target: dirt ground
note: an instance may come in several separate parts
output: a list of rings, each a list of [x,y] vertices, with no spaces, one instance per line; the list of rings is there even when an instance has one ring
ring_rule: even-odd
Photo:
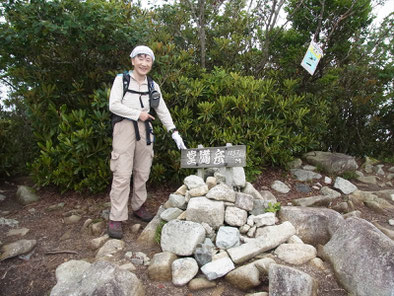
[[[70,192],[61,195],[55,189],[49,188],[42,189],[37,193],[43,198],[39,201],[22,207],[15,200],[16,186],[21,184],[32,185],[28,178],[20,178],[11,180],[0,180],[0,193],[7,197],[0,205],[0,217],[19,220],[18,228],[25,227],[31,230],[22,239],[37,239],[37,244],[33,252],[27,255],[8,259],[0,263],[0,295],[15,296],[25,295],[34,296],[40,296],[49,295],[51,289],[56,283],[55,273],[56,267],[62,263],[72,259],[93,261],[96,251],[88,249],[88,242],[96,236],[81,232],[82,225],[88,219],[100,219],[103,204],[109,201],[108,192],[96,195],[83,194]],[[190,291],[187,287],[176,287],[170,282],[154,282],[149,280],[146,266],[137,266],[136,274],[143,283],[147,295],[198,296],[232,296],[245,295],[246,293],[233,287],[224,280],[218,280],[215,288],[198,291]],[[294,188],[296,181],[285,171],[275,168],[267,168],[253,184],[257,190],[266,190],[275,179],[292,185],[292,190],[287,194],[274,193],[281,205],[287,205],[292,199],[308,196],[318,195],[318,190],[313,190],[307,194],[297,192]],[[306,264],[297,267],[313,275],[319,286],[318,296],[344,296],[349,294],[336,283],[332,272],[316,271]],[[161,251],[158,245],[152,248],[136,244],[137,235],[131,234],[130,227],[137,223],[142,225],[141,230],[145,227],[145,223],[130,215],[130,219],[124,224],[126,251],[142,251],[150,257]],[[178,186],[169,187],[162,186],[149,188],[148,208],[154,213],[168,198],[169,194],[175,191]],[[394,230],[386,221],[394,218],[394,213],[377,213],[365,207],[358,208],[362,213],[361,217],[372,222],[377,222],[387,228]],[[83,218],[76,224],[66,225],[63,220],[66,212],[78,210]],[[7,236],[7,232],[12,228],[6,226],[0,226],[0,244],[10,243],[22,238],[15,236]],[[268,278],[263,278],[261,285],[250,292],[268,291]],[[64,201],[64,207],[53,211],[48,211],[48,207]],[[367,188],[357,184],[361,190],[381,190],[386,188]],[[53,251],[72,251],[72,253],[47,254]]]

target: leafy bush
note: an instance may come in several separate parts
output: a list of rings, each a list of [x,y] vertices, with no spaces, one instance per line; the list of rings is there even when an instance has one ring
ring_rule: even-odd
[[[69,112],[64,104],[60,109],[59,118],[60,123],[57,138],[58,142],[54,143],[48,140],[45,145],[39,143],[41,150],[41,154],[34,162],[31,167],[34,178],[38,185],[44,186],[52,184],[57,186],[63,191],[70,190],[81,191],[88,190],[92,192],[96,192],[104,190],[107,186],[110,180],[109,157],[111,147],[110,128],[111,130],[109,115],[107,97],[110,89],[104,89],[106,90],[96,91],[93,97],[92,109],[89,111],[80,109]]]

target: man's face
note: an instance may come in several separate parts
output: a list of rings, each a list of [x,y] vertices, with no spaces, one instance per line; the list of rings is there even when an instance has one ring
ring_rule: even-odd
[[[151,57],[151,56],[144,54],[140,54],[138,55],[132,59],[132,65],[134,66],[134,70],[138,75],[143,76],[147,75],[150,71],[152,67],[153,61]]]

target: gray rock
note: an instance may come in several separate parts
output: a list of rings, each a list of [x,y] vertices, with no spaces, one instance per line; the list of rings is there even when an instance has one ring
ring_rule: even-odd
[[[289,244],[301,244],[305,243],[296,235],[293,235],[292,238],[291,236],[287,242]]]
[[[257,227],[256,225],[252,227],[248,230],[247,235],[247,236],[251,238],[255,237],[256,231],[257,231]]]
[[[379,175],[384,176],[385,174],[384,170],[383,169],[384,165],[382,164],[378,165],[376,165],[375,170],[376,174]]]
[[[153,257],[151,263],[148,268],[148,275],[151,280],[158,281],[171,281],[172,279],[172,264],[177,258],[178,257],[174,254],[169,252],[164,252],[160,253],[156,253]]]
[[[319,174],[308,170],[300,169],[293,169],[289,171],[295,176],[298,181],[302,181],[302,182],[306,181],[310,181],[315,179],[319,179],[323,176]]]
[[[221,249],[228,249],[232,247],[235,247],[240,245],[240,233],[238,229],[238,228],[226,226],[221,226],[218,231],[216,238],[216,246]]]
[[[22,239],[24,240],[19,240],[15,242],[4,245],[1,248],[1,252],[0,261],[20,255],[28,253],[36,246],[36,240],[28,240]]]
[[[205,278],[194,278],[189,282],[188,287],[190,290],[195,291],[210,288],[216,287],[216,282],[214,281],[210,281]]]
[[[160,215],[164,210],[164,207],[161,206],[155,216],[144,229],[137,239],[137,243],[148,247],[152,247],[156,245],[157,244],[155,239],[156,231],[156,230],[160,223],[161,222]]]
[[[346,219],[352,217],[361,217],[361,212],[359,210],[355,210],[355,211],[350,212],[343,215],[344,218]]]
[[[172,220],[163,226],[161,236],[161,247],[164,252],[171,252],[179,256],[189,256],[193,254],[198,244],[203,242],[205,238],[205,229],[201,224],[190,221]]]
[[[36,194],[34,189],[30,187],[22,185],[19,185],[16,193],[17,201],[23,205],[26,205],[37,201],[40,200],[41,197],[40,197]]]
[[[260,193],[262,197],[262,199],[263,199],[268,202],[275,203],[277,202],[277,200],[275,196],[276,195],[274,195],[268,190],[264,190],[260,191]]]
[[[239,227],[244,225],[245,224],[246,224],[247,217],[247,213],[245,210],[235,207],[231,206],[227,206],[225,212],[225,217],[224,219],[227,224],[233,226],[237,226]]]
[[[190,280],[192,280],[197,273],[199,269],[196,260],[190,257],[186,257],[188,258],[183,258],[174,260],[172,264],[172,283],[176,286],[183,286],[187,284]]]
[[[214,177],[211,176],[207,177],[206,181],[206,185],[207,185],[209,190],[215,186],[217,185],[217,179]]]
[[[342,193],[347,194],[349,194],[357,190],[357,187],[353,184],[347,180],[340,177],[337,177],[334,184],[334,188],[339,189]]]
[[[269,266],[276,263],[274,259],[267,257],[265,258],[263,258],[255,261],[252,263],[256,266],[260,273],[260,275],[268,275],[269,270]]]
[[[20,222],[14,219],[5,219],[7,218],[0,217],[0,226],[6,226],[13,227],[17,227],[19,223]]]
[[[64,219],[64,223],[67,224],[74,224],[78,222],[79,222],[79,221],[82,217],[78,215],[72,215],[68,217],[65,217]]]
[[[290,221],[296,229],[297,235],[306,243],[314,245],[323,244],[329,241],[332,235],[344,221],[343,217],[337,212],[333,210],[323,208],[295,207],[283,206],[279,212],[279,217],[281,221]]]
[[[225,258],[218,259],[216,260],[208,263],[201,267],[201,270],[208,280],[213,280],[224,276],[229,272],[235,268],[234,264],[231,260],[231,259],[227,257]]]
[[[7,236],[25,236],[30,230],[26,228],[21,228],[19,229],[12,229],[8,231]]]
[[[77,281],[81,276],[91,265],[92,264],[82,260],[70,260],[58,266],[55,271],[56,277],[57,282],[63,282]]]
[[[219,184],[217,185],[211,189],[209,191],[206,195],[207,198],[220,201],[226,201],[234,203],[235,201],[235,193],[230,187],[225,184]]]
[[[187,186],[183,184],[182,186],[178,188],[174,194],[179,195],[185,196],[187,190]]]
[[[103,246],[99,249],[95,257],[97,259],[96,260],[105,258],[106,257],[112,257],[116,254],[123,250],[125,246],[125,242],[121,240],[113,239],[109,239],[111,240],[106,241]]]
[[[251,183],[247,182],[246,182],[245,186],[242,190],[243,193],[249,194],[253,196],[255,200],[256,199],[260,199],[264,200],[264,199],[261,194],[257,191]]]
[[[388,201],[394,201],[394,189],[385,189],[387,190],[383,190],[371,192],[374,194],[378,197],[384,199]]]
[[[304,154],[304,159],[309,163],[313,165],[318,166],[323,168],[325,172],[335,174],[340,174],[346,171],[355,171],[358,167],[354,157],[339,153],[335,153],[318,151],[313,151],[308,153]]]
[[[277,191],[278,192],[283,193],[287,193],[291,190],[290,189],[287,185],[282,182],[278,180],[276,180],[271,184],[271,188]]]
[[[329,242],[324,246],[323,250],[326,258],[333,266],[336,276],[339,281],[350,293],[361,296],[391,296],[394,289],[394,242],[382,233],[370,223],[360,218],[352,217],[345,220],[345,222],[335,233]]]
[[[258,215],[253,217],[254,224],[256,227],[260,227],[268,225],[274,225],[276,221],[275,213],[269,212],[266,213]]]
[[[332,183],[332,179],[329,177],[325,176],[324,179],[324,183],[327,184],[331,184]]]
[[[245,193],[237,192],[236,191],[236,195],[235,206],[239,208],[244,210],[249,211],[253,210],[254,202],[254,197],[251,195]]]
[[[251,215],[255,215],[255,216],[266,213],[265,212],[265,209],[267,205],[267,201],[260,199],[254,199],[253,204],[254,202],[253,209],[250,213]]]
[[[281,244],[274,252],[278,257],[280,259],[285,262],[290,264],[297,265],[303,264],[316,257],[316,253],[317,253],[316,249],[312,246],[307,244]]]
[[[178,216],[183,213],[183,212],[184,211],[179,208],[168,208],[160,214],[160,218],[165,221],[167,221],[167,222],[172,220],[177,219]]]
[[[104,261],[100,261],[92,264],[80,274],[79,274],[67,279],[59,280],[52,290],[49,296],[59,296],[82,295],[91,296],[95,295],[118,296],[141,296],[146,295],[142,284],[134,274],[126,270],[121,269],[115,265]],[[80,269],[83,270],[84,266]],[[58,268],[61,268],[61,264]],[[67,264],[67,262],[62,264]]]
[[[306,165],[301,168],[304,170],[315,171],[317,168],[318,167],[310,165]]]
[[[257,268],[254,263],[251,263],[246,265],[237,268],[228,273],[225,277],[226,280],[239,289],[243,290],[245,291],[258,286],[261,282],[259,278],[260,274],[258,269]]]
[[[104,244],[109,238],[108,234],[105,234],[105,235],[91,240],[89,243],[89,248],[93,250],[95,250],[99,248],[104,245]]]
[[[191,176],[187,176],[184,180],[184,183],[187,187],[189,190],[195,188],[205,185],[205,183],[203,179],[202,178],[195,175],[189,175]]]
[[[170,194],[168,201],[169,207],[175,207],[180,209],[185,210],[187,205],[184,195],[176,194]]]
[[[388,225],[394,226],[394,219],[389,219],[388,223],[390,224]]]
[[[295,229],[293,225],[289,222],[285,222],[281,224],[273,226],[267,226],[263,228],[258,228],[255,239],[252,239],[248,242],[237,247],[234,247],[227,250],[227,251],[235,264],[242,263],[252,258],[261,253],[274,248],[288,240],[288,238],[295,234]]]
[[[6,198],[6,196],[2,194],[0,194],[0,202],[4,201]]]
[[[244,234],[248,232],[250,230],[251,226],[247,224],[244,225],[239,228],[239,230],[240,234]]]
[[[189,193],[191,197],[203,196],[207,194],[209,190],[207,185],[205,184],[200,186],[189,190]]]
[[[205,197],[197,197],[190,199],[188,204],[186,212],[186,220],[195,222],[200,223],[204,222],[208,224],[212,227],[216,229],[221,226],[224,222],[224,205],[223,201],[218,201],[210,200]]]
[[[212,258],[214,251],[215,248],[212,242],[208,239],[206,239],[203,244],[198,244],[194,253],[194,257],[200,267],[212,261]],[[209,243],[206,241],[209,240]]]
[[[334,190],[327,186],[325,186],[321,188],[320,192],[324,195],[331,196],[336,198],[341,197],[341,193],[335,190]]]
[[[311,190],[310,186],[309,186],[306,184],[300,183],[296,183],[294,189],[298,192],[305,193],[309,193]]]
[[[269,271],[269,295],[272,296],[313,296],[317,295],[317,284],[313,278],[309,275],[303,272],[293,268],[277,264],[271,264]]]
[[[377,181],[376,176],[361,176],[357,178],[357,180],[363,183],[367,184],[371,184],[376,185],[377,183]]]
[[[334,201],[338,198],[330,195],[319,195],[317,196],[313,196],[302,198],[295,199],[291,201],[294,205],[304,207],[308,207],[327,206]]]
[[[290,169],[296,169],[301,167],[302,165],[302,160],[299,158],[297,158],[287,163],[287,167]]]

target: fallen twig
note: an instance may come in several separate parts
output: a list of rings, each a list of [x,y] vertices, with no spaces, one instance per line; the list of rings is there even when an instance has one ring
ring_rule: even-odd
[[[78,252],[70,250],[55,250],[53,251],[49,251],[45,252],[45,255],[49,255],[64,254],[74,254],[78,255]]]

